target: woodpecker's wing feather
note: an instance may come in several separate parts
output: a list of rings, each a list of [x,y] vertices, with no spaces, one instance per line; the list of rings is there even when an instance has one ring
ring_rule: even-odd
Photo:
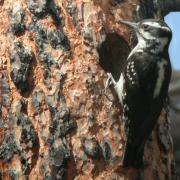
[[[152,103],[154,89],[157,77],[157,66],[154,59],[156,57],[152,56],[149,56],[143,53],[136,53],[131,56],[130,59],[128,59],[126,68],[124,70],[124,79],[125,77],[124,89],[127,95],[128,96],[125,96],[123,101],[123,105],[127,105],[130,110],[127,115],[132,117],[128,117],[131,121],[132,122],[139,123],[137,122],[142,123],[145,119]],[[131,65],[134,64],[133,66]]]
[[[166,93],[160,93],[157,98],[153,98],[154,91],[156,83],[158,76],[158,70],[157,61],[159,61],[158,57],[148,54],[139,52],[134,54],[128,59],[126,68],[124,70],[124,75],[125,79],[124,90],[127,95],[123,98],[124,114],[126,120],[127,136],[127,140],[125,153],[124,158],[124,166],[141,166],[143,154],[145,140],[147,139],[156,123],[162,109],[163,103],[164,98],[165,100]],[[168,84],[163,87],[165,92],[167,92]],[[132,67],[132,61],[134,65]],[[131,83],[134,81],[136,83]]]

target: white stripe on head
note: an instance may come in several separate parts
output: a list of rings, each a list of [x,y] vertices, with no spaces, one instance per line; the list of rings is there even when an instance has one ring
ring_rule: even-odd
[[[156,28],[160,28],[166,30],[166,31],[170,31],[170,29],[166,26],[161,26],[159,23],[155,22],[146,22],[142,23]]]
[[[143,30],[141,30],[140,33],[143,34],[143,37],[149,40],[152,40],[157,39],[153,36],[152,36],[150,32],[147,32]]]

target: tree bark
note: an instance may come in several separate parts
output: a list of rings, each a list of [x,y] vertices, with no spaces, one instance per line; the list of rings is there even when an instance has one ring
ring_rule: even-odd
[[[133,35],[124,25],[118,24],[119,20],[139,20],[145,18],[162,18],[163,14],[152,1],[124,0],[58,0],[54,1],[44,0],[39,1],[25,0],[15,1],[11,0],[1,1],[0,5],[0,41],[1,45],[0,52],[0,100],[1,104],[0,119],[0,159],[1,179],[78,179],[144,179],[148,180],[161,179],[177,179],[175,171],[171,137],[169,131],[169,121],[167,113],[164,109],[155,128],[145,147],[144,160],[148,166],[141,170],[125,170],[121,168],[123,152],[125,141],[123,123],[121,119],[122,109],[113,90],[109,88],[105,92],[104,90],[107,77],[106,72],[111,72],[115,78],[119,78],[120,72],[132,46],[137,42]]]
[[[179,105],[180,97],[180,89],[179,85],[180,81],[179,82],[180,72],[175,70],[174,70],[172,74],[171,83],[169,88],[170,104],[170,117],[172,121],[171,126],[171,130],[173,139],[174,149],[174,154],[176,165],[176,169],[179,175],[180,169],[180,158],[179,154],[180,146],[179,140],[180,136],[179,132],[180,126],[179,118],[180,116],[180,109]]]
[[[161,8],[162,13],[164,16],[168,14],[170,12],[176,11],[180,11],[180,1],[178,0],[165,0],[163,1],[159,0],[159,2],[158,0],[156,5],[160,10]]]

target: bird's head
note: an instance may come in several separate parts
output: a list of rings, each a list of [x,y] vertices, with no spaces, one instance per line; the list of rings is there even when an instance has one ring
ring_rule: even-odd
[[[159,41],[163,40],[163,45],[166,46],[168,45],[171,39],[172,35],[171,29],[168,26],[164,21],[152,19],[147,19],[136,23],[127,21],[119,21],[122,23],[127,25],[135,30],[138,37],[138,41],[140,39],[144,39],[146,41],[150,40],[153,41]]]

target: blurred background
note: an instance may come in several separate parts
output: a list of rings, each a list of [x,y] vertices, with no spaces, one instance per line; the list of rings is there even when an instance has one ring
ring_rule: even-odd
[[[172,12],[174,13],[169,13],[165,18],[166,23],[167,23],[172,30],[173,32],[173,37],[170,45],[169,52],[173,69],[172,77],[170,86],[169,90],[170,100],[170,114],[171,124],[171,128],[174,144],[174,152],[176,164],[176,167],[179,174],[180,174],[180,12],[175,12],[177,13]]]

